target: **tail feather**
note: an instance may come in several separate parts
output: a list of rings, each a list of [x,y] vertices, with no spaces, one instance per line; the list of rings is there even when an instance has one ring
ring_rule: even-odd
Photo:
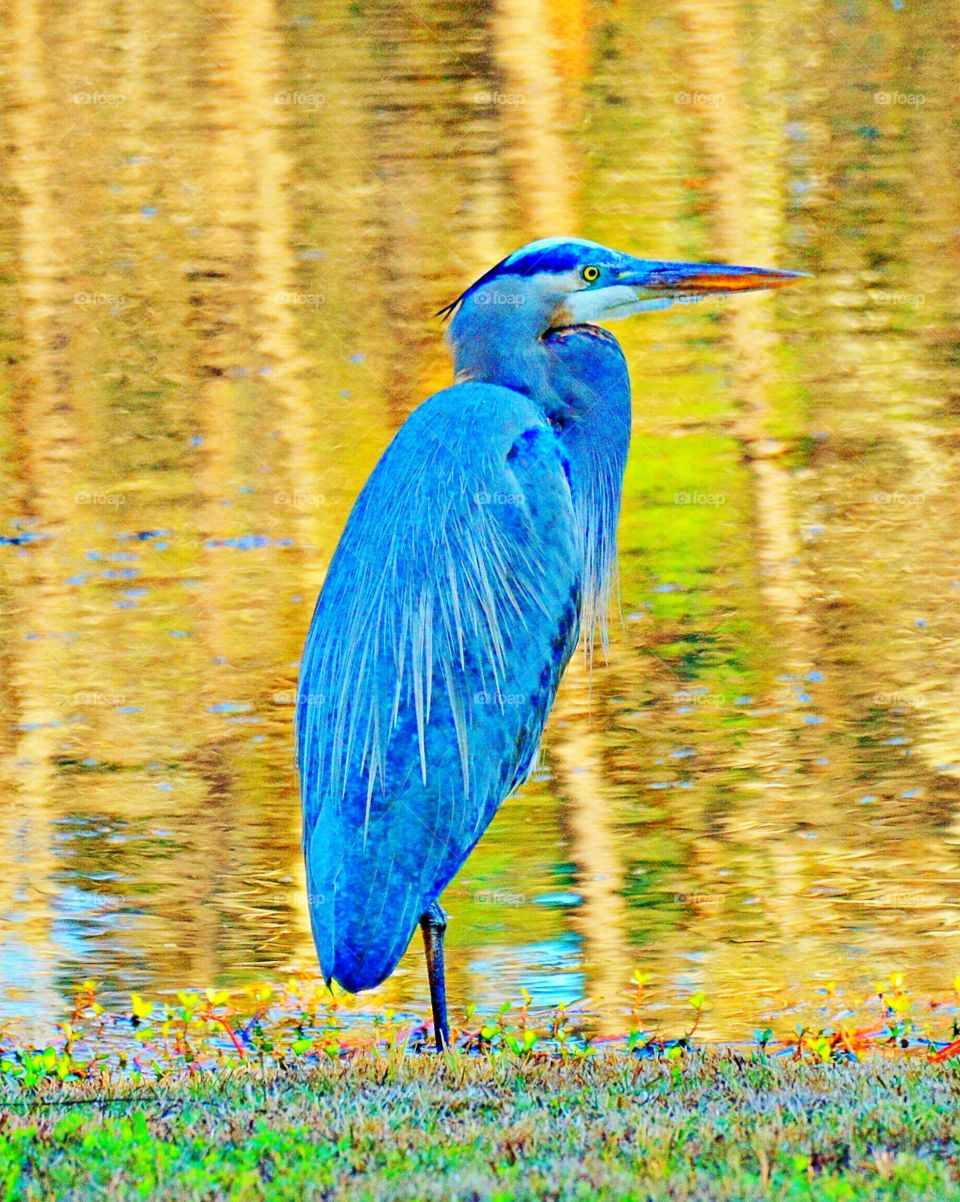
[[[391,868],[377,869],[369,873],[344,873],[342,852],[332,858],[327,852],[332,844],[328,830],[326,839],[317,838],[324,827],[318,826],[307,850],[310,916],[322,974],[328,985],[332,979],[351,993],[375,987],[391,974],[410,943],[423,909],[416,888],[398,888],[399,881],[391,880]]]

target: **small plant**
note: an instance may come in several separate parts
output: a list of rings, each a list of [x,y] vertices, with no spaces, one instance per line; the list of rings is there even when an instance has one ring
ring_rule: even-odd
[[[352,1017],[349,1000],[307,973],[295,972],[282,984],[252,986],[242,990],[180,991],[162,1002],[133,992],[125,1009],[116,1012],[101,1003],[94,980],[84,980],[76,991],[70,1015],[47,1046],[21,1045],[9,1030],[0,1035],[0,1081],[17,1090],[35,1091],[57,1082],[79,1081],[106,1074],[168,1081],[180,1073],[194,1074],[252,1060],[263,1083],[272,1071],[297,1063],[318,1064],[343,1061],[366,1051],[395,1059],[428,1047],[424,1027],[401,1023],[390,1008],[361,1025]],[[793,1035],[777,1038],[773,1024],[753,1031],[756,1059],[792,1053],[793,1059],[820,1064],[858,1060],[868,1055],[924,1052],[933,1065],[960,1059],[960,977],[954,978],[949,996],[931,1002],[923,1017],[901,974],[893,973],[869,996],[848,998],[833,980],[816,989],[827,1004],[819,1008],[824,1018],[797,1024]],[[453,1046],[462,1052],[523,1060],[576,1059],[619,1052],[665,1060],[675,1078],[691,1053],[710,1003],[702,990],[685,997],[684,1005],[694,1012],[691,1023],[677,1035],[644,1029],[642,1019],[652,974],[636,969],[626,996],[630,1027],[621,1035],[590,1035],[594,1015],[586,1001],[537,1009],[529,992],[522,989],[519,1006],[505,1000],[476,1030],[474,1006],[467,1008],[462,1029],[453,1031]]]

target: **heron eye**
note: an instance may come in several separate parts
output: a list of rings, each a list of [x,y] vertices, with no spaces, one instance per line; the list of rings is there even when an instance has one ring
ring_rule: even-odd
[[[582,276],[584,280],[591,283],[597,280],[600,274],[600,270],[597,266],[589,265],[582,269]]]

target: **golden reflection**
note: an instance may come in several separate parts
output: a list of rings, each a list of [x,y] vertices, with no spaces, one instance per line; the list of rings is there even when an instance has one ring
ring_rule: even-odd
[[[563,97],[549,21],[545,18],[550,5],[541,0],[498,0],[494,10],[493,27],[498,62],[504,75],[504,90],[495,95],[504,127],[504,149],[514,173],[513,195],[522,203],[523,224],[531,239],[552,232],[566,232],[572,228],[577,180],[569,161],[569,153],[560,126]],[[574,36],[579,40],[579,25]]]
[[[571,854],[576,864],[578,889],[583,900],[575,921],[583,942],[583,961],[590,993],[604,999],[601,1024],[618,1023],[613,1002],[622,991],[624,967],[628,964],[625,906],[619,892],[622,885],[622,866],[618,864],[612,813],[608,805],[609,786],[603,775],[600,732],[589,704],[589,689],[579,660],[572,665],[558,696],[548,738],[547,759],[558,768],[557,786],[567,810]],[[544,6],[524,0],[501,0],[495,18],[499,59],[513,96],[524,99],[512,124],[516,193],[536,196],[537,206],[527,219],[531,238],[538,230],[575,228],[572,182],[576,175],[571,151],[557,135],[564,76],[582,78],[586,36],[581,6],[567,4],[563,22],[555,12],[552,23],[544,20]],[[544,128],[550,128],[552,140],[544,147]],[[536,163],[536,181],[530,173]]]
[[[8,579],[16,588],[14,604],[7,610],[12,654],[8,663],[10,711],[6,716],[12,736],[2,773],[7,797],[1,828],[0,901],[3,916],[3,957],[15,989],[32,991],[30,1018],[41,1028],[43,1013],[57,1008],[54,991],[57,958],[53,921],[57,895],[54,824],[64,800],[54,762],[61,745],[60,717],[69,700],[61,668],[71,607],[60,582],[58,542],[76,513],[79,493],[74,474],[78,437],[84,426],[72,410],[64,286],[69,271],[62,256],[62,228],[44,136],[55,104],[47,86],[41,15],[33,0],[13,4],[8,32],[10,57],[16,64],[17,103],[9,115],[11,137],[10,182],[20,197],[16,238],[22,339],[19,377],[11,384],[11,414],[22,451],[15,484],[18,514],[46,534],[28,563],[16,565]]]
[[[751,153],[750,126],[757,116],[747,103],[738,27],[742,14],[739,5],[722,3],[710,6],[681,0],[679,5],[688,37],[684,50],[690,64],[686,81],[713,198],[708,226],[710,246],[718,258],[737,263],[774,263],[782,240],[777,227],[784,189],[777,172],[784,159],[782,105],[777,104],[777,87],[785,72],[776,29],[759,28],[751,66],[751,87],[761,89],[768,99],[762,111],[767,124],[763,157]],[[798,644],[798,629],[808,625],[809,586],[794,566],[797,560],[796,522],[792,512],[789,475],[778,460],[784,449],[771,427],[771,397],[779,382],[775,371],[776,335],[771,327],[773,310],[751,298],[746,304],[732,306],[725,316],[735,380],[734,391],[740,410],[735,430],[754,469],[756,496],[757,542],[767,597],[788,627],[796,652],[791,662],[798,670],[809,667],[808,657]],[[771,26],[769,9],[760,18]]]
[[[587,990],[599,1010],[599,1030],[608,1035],[622,1030],[621,1004],[632,969],[628,935],[629,917],[623,893],[624,867],[620,854],[615,808],[610,804],[611,784],[604,769],[603,748],[596,716],[591,706],[589,681],[583,664],[576,658],[570,667],[551,727],[548,748],[550,762],[556,766],[556,786],[564,805],[572,855],[577,867],[577,887],[583,901],[573,918],[582,941],[582,961],[587,974]]]
[[[500,255],[533,236],[580,233],[641,254],[798,268],[816,277],[788,294],[682,306],[617,326],[632,369],[635,431],[621,527],[621,608],[605,663],[572,665],[546,739],[543,773],[507,804],[449,892],[451,1001],[494,1006],[529,984],[540,998],[605,997],[604,1029],[617,1030],[632,966],[648,968],[664,1022],[683,1021],[685,992],[708,991],[704,1033],[726,1037],[815,978],[911,973],[916,989],[940,990],[960,932],[960,684],[957,287],[957,15],[948,4],[841,10],[823,3],[676,0],[660,9],[504,0],[490,6],[277,6],[270,0],[233,0],[222,8],[87,0],[66,14],[14,0],[0,38],[5,171],[0,404],[5,500],[0,536],[4,812],[0,864],[0,940],[9,969],[0,1008],[43,1024],[85,975],[125,992],[268,978],[313,955],[306,923],[290,719],[299,651],[325,567],[355,496],[396,426],[451,372],[435,311]],[[419,944],[372,1004],[425,1009]]]

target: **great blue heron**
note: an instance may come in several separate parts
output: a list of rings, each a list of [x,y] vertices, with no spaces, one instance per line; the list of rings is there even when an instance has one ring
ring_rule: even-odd
[[[528,776],[563,671],[580,637],[603,629],[616,557],[616,531],[630,431],[631,403],[626,361],[614,336],[592,323],[715,293],[779,287],[800,278],[797,273],[713,264],[648,261],[580,239],[550,238],[530,243],[490,269],[446,308],[456,382],[416,408],[387,447],[353,507],[317,602],[301,663],[296,720],[310,917],[323,976],[354,992],[378,985],[394,970],[419,923],[423,930],[437,1048],[449,1044],[443,960],[444,913],[438,901],[504,800]]]

